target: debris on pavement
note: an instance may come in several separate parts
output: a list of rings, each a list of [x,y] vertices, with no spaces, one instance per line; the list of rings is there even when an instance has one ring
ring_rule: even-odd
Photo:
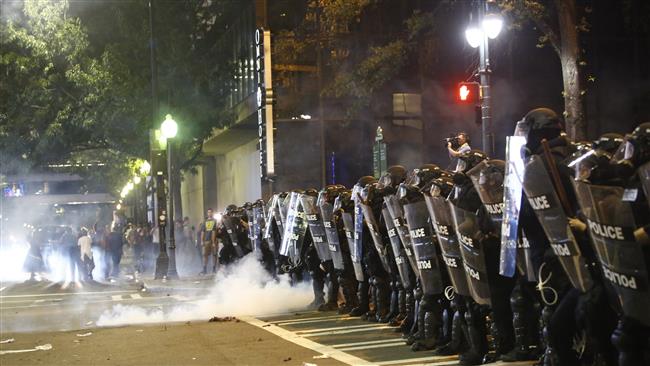
[[[292,360],[292,358],[290,357],[286,357],[288,358],[283,359],[283,362],[287,362]]]
[[[87,337],[93,334],[92,332],[88,332],[86,333],[80,334],[76,334],[77,337]]]
[[[0,351],[0,355],[18,353],[32,352],[41,350],[45,351],[50,350],[53,348],[51,344],[43,344],[45,345],[40,345],[30,349],[9,350],[2,350]]]
[[[239,322],[239,318],[238,320],[237,318],[232,316],[220,317],[219,317],[216,316],[209,319],[209,322],[227,322],[232,321]]]
[[[12,343],[16,340],[14,338],[11,338],[7,339],[0,341],[0,344],[5,344]]]

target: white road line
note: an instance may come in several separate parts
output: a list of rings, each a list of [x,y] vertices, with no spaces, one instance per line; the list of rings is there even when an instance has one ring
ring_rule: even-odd
[[[1,292],[7,288],[8,287],[2,287],[1,289],[0,287],[0,292]]]
[[[383,324],[378,324],[374,323],[376,324],[366,324],[356,325],[342,326],[326,328],[319,328],[303,330],[296,330],[294,331],[295,333],[304,335],[306,333],[319,332],[339,330],[347,329],[364,328],[375,328],[380,327],[385,325]]]
[[[280,327],[252,317],[240,317],[238,318],[252,325],[256,326],[295,344],[312,350],[344,363],[351,365],[369,365],[368,361],[341,351],[329,346],[323,345],[304,338],[294,333]]]
[[[351,333],[369,331],[373,331],[383,329],[394,328],[389,326],[383,325],[383,326],[364,328],[352,329],[333,331],[322,332],[316,333],[304,334],[305,337],[311,337],[324,336],[344,334]]]
[[[287,320],[267,321],[270,323],[281,325],[291,324],[304,322],[305,321],[309,321],[313,320],[324,321],[328,319],[343,318],[348,317],[347,313],[342,315],[326,316],[314,317],[304,318],[291,320]]]
[[[300,324],[304,324],[322,322],[331,321],[337,319],[335,320],[340,320],[345,321],[358,319],[359,318],[351,317],[341,317],[335,316],[337,317],[326,317],[322,319],[316,319],[300,321],[275,322],[271,322],[279,326],[291,325]]]
[[[84,292],[64,293],[42,294],[34,294],[14,295],[10,295],[0,296],[0,299],[9,298],[17,298],[38,297],[61,296],[87,295],[95,294],[99,294],[122,293],[132,293],[134,290],[122,290],[118,291],[106,291]]]
[[[413,366],[417,365],[412,363],[414,362],[429,361],[433,361],[435,362],[425,364],[428,365],[441,365],[439,366],[448,365],[454,365],[458,363],[457,356],[428,356],[430,357],[413,358],[409,359],[405,359],[386,361],[375,362],[374,364],[380,366],[406,364],[402,366]],[[423,364],[418,364],[419,365]]]
[[[351,351],[369,349],[379,348],[390,347],[402,346],[406,346],[406,343],[402,340],[400,340],[400,341],[392,343],[388,343],[369,345],[363,345],[354,347],[336,348],[342,351]]]
[[[113,295],[112,297],[111,295],[112,301],[122,301],[123,299],[122,300],[122,295]]]
[[[132,294],[129,296],[133,299],[142,299],[142,296],[141,295],[136,293],[137,294]]]
[[[390,338],[392,339],[387,339],[371,341],[356,342],[332,345],[332,347],[337,348],[354,346],[363,345],[373,344],[386,343],[390,343],[395,342],[399,340],[403,340],[399,338]]]
[[[62,302],[52,303],[38,304],[34,303],[29,305],[13,306],[6,307],[4,306],[0,306],[0,310],[19,309],[24,309],[46,307],[62,307]],[[118,301],[132,301],[132,299],[121,299],[117,300],[113,299],[106,299],[94,301],[84,301],[83,305],[107,303]],[[155,301],[157,306],[160,304],[159,301],[163,301],[166,299],[170,299],[173,297],[165,296],[158,297],[144,297],[140,300],[143,302],[151,301]],[[70,306],[80,306],[83,304],[71,303]],[[143,304],[138,306],[144,306]]]

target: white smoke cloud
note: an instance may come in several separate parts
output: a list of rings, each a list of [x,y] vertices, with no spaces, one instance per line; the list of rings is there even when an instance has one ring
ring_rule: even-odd
[[[277,280],[271,277],[255,256],[251,254],[232,266],[221,269],[215,279],[215,283],[206,296],[197,301],[177,305],[168,311],[157,309],[150,310],[136,306],[128,306],[118,305],[109,311],[105,311],[95,323],[99,326],[116,326],[120,325],[185,321],[201,319],[206,320],[212,317],[237,316],[247,315],[252,316],[266,314],[281,313],[303,309],[314,299],[309,283],[302,283],[292,287],[287,276],[282,276]]]

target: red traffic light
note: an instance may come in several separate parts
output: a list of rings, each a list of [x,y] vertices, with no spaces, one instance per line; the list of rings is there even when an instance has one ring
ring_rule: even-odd
[[[480,88],[479,83],[475,82],[462,82],[458,84],[457,98],[459,102],[464,103],[478,103],[480,96]]]

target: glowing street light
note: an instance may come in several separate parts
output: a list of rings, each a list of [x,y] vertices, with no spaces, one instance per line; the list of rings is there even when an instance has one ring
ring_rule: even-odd
[[[170,114],[167,114],[165,119],[161,125],[161,131],[163,136],[168,139],[170,138],[174,138],[176,135],[178,131],[178,125],[176,121],[174,120]]]
[[[499,14],[491,13],[485,16],[482,23],[483,32],[491,39],[495,39],[499,34],[503,26],[503,19]]]
[[[472,48],[476,48],[480,45],[483,38],[483,34],[481,30],[481,29],[474,25],[470,25],[465,31],[465,36],[468,43]]]
[[[144,175],[148,175],[149,174],[151,170],[151,166],[149,162],[145,160],[144,160],[139,169],[140,174]]]

